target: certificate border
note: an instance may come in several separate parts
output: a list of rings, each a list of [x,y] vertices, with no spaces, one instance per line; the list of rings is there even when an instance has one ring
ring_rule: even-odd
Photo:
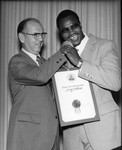
[[[60,123],[61,127],[72,125],[74,125],[86,123],[90,122],[99,121],[100,119],[99,113],[96,100],[93,88],[93,86],[91,82],[89,82],[89,86],[90,88],[93,101],[95,112],[96,113],[95,117],[91,118],[83,119],[72,121],[64,122],[62,118],[62,115],[60,106],[58,93],[57,88],[58,88],[56,84],[55,74],[52,79],[54,88],[54,92],[56,97],[56,101],[58,112]],[[67,71],[65,70],[61,71],[57,72],[57,73]],[[71,69],[68,71],[73,70],[77,70],[75,69]]]

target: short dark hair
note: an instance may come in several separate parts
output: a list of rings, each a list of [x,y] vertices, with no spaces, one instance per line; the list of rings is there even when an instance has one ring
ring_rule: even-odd
[[[25,19],[19,23],[17,30],[17,35],[22,32],[25,28],[25,27],[29,21],[31,21],[36,22],[40,24],[40,21],[38,19],[34,18],[27,18]]]
[[[79,17],[78,16],[74,11],[66,9],[66,10],[61,11],[58,15],[56,21],[57,27],[59,28],[60,21],[64,18],[68,17],[66,16],[71,16],[75,17],[78,21],[80,23]]]

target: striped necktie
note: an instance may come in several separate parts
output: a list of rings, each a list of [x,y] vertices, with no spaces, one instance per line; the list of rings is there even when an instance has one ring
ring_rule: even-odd
[[[42,65],[42,58],[38,56],[37,55],[36,61],[38,62],[39,66]]]

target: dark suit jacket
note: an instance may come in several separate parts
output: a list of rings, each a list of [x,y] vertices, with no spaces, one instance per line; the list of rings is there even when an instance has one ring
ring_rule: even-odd
[[[50,58],[44,62],[44,58],[41,66],[37,66],[37,64],[26,54],[22,51],[20,51],[20,53],[12,57],[10,61],[8,70],[9,74],[8,73],[9,77],[10,87],[12,98],[12,107],[10,115],[10,119],[8,135],[7,146],[7,150],[51,150],[52,147],[54,143],[55,139],[57,133],[58,125],[57,113],[55,105],[55,101],[52,95],[51,90],[49,84],[51,78],[54,74],[66,60],[66,59],[59,51]]]

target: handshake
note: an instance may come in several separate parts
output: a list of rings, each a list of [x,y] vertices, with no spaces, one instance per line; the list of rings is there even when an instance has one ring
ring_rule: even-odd
[[[72,64],[76,67],[79,68],[82,66],[83,61],[77,52],[78,51],[74,48],[76,47],[73,47],[72,43],[71,43],[67,41],[65,41],[62,45],[60,49],[60,52],[64,54],[70,62]]]

